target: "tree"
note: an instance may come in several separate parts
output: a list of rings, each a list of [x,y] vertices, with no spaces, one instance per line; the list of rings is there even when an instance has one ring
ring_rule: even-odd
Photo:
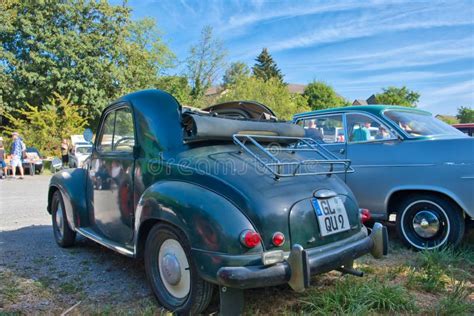
[[[279,119],[291,119],[294,114],[301,112],[309,111],[305,97],[298,94],[293,94],[289,92],[287,86],[279,81],[277,78],[271,78],[266,81],[260,79],[253,76],[251,77],[239,79],[236,83],[228,88],[228,91],[219,98],[218,102],[222,102],[236,100],[248,100],[260,102],[270,107],[276,114]]]
[[[165,70],[174,66],[175,55],[161,39],[161,34],[154,19],[150,18],[145,19],[132,22],[128,25],[127,30],[126,42],[123,47],[124,57],[119,69],[124,70],[125,79],[127,83],[124,87],[122,94],[131,92],[136,90],[154,87],[160,75],[163,75]]]
[[[233,62],[227,69],[223,77],[223,85],[226,87],[234,84],[239,80],[247,78],[250,76],[250,70],[246,63],[240,62]]]
[[[73,134],[82,134],[87,122],[87,118],[80,113],[80,107],[72,103],[70,98],[65,97],[53,92],[53,97],[49,98],[45,103],[40,106],[34,106],[27,103],[25,108],[17,109],[12,112],[3,113],[10,122],[9,126],[4,127],[8,135],[17,130],[27,145],[38,148],[44,155],[59,155],[59,147],[62,139],[70,137]],[[14,115],[16,111],[18,115]]]
[[[458,110],[457,118],[458,118],[460,123],[474,123],[474,110],[469,107],[465,107],[461,106]]]
[[[2,2],[0,32],[0,79],[3,83],[0,87],[0,101],[7,111],[15,109],[27,108],[27,104],[36,104],[41,107],[45,101],[56,92],[62,95],[69,95],[72,103],[80,105],[80,113],[96,120],[104,106],[124,93],[154,86],[157,75],[170,65],[173,55],[161,40],[153,21],[148,19],[142,21],[132,22],[130,18],[130,9],[123,5],[111,5],[106,1],[11,1]]]
[[[392,105],[397,105],[411,107],[416,107],[418,100],[419,102],[420,94],[414,91],[410,90],[406,87],[399,88],[391,86],[387,88],[382,88],[383,92],[375,95],[377,103],[381,104]]]
[[[163,90],[173,95],[177,99],[179,103],[185,105],[189,105],[191,102],[190,93],[191,95],[191,87],[189,86],[187,78],[182,76],[163,76],[158,79],[157,83],[156,88]]]
[[[350,105],[350,103],[336,93],[332,87],[323,82],[319,81],[314,81],[307,85],[304,91],[304,96],[306,96],[308,100],[308,105],[312,110],[316,110]]]
[[[211,86],[216,79],[218,73],[225,65],[225,58],[227,54],[221,41],[213,38],[212,31],[212,27],[206,25],[201,32],[201,37],[198,43],[192,46],[191,47],[189,56],[186,61],[187,67],[187,74],[192,88],[191,95],[194,101],[202,97],[207,89]]]
[[[264,81],[268,81],[272,78],[275,78],[279,81],[283,83],[283,76],[280,69],[277,66],[272,57],[268,51],[267,48],[263,48],[261,53],[256,58],[257,63],[252,67],[252,69],[254,76]]]

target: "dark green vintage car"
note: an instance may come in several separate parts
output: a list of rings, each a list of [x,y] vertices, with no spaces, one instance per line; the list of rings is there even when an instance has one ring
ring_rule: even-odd
[[[368,253],[378,258],[387,253],[387,229],[376,222],[369,235],[361,220],[362,216],[353,194],[335,174],[351,171],[349,161],[337,159],[328,151],[304,136],[304,129],[299,126],[278,121],[270,109],[256,102],[229,102],[202,110],[182,108],[170,94],[156,90],[147,90],[127,95],[106,108],[102,115],[91,155],[82,168],[63,170],[52,176],[48,196],[48,211],[51,215],[55,239],[61,247],[73,246],[77,233],[129,257],[143,257],[148,279],[155,295],[163,306],[172,311],[195,314],[205,310],[211,300],[214,288],[219,288],[221,313],[238,314],[243,308],[243,289],[288,284],[295,290],[300,292],[309,286],[311,276],[333,270],[360,275],[352,266],[354,259]]]

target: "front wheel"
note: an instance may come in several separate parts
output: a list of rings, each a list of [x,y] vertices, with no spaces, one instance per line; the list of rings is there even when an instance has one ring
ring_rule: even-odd
[[[200,278],[193,262],[190,252],[190,247],[184,234],[179,230],[172,226],[165,224],[157,224],[150,232],[147,238],[145,249],[145,266],[147,277],[155,295],[160,303],[169,310],[181,314],[199,314],[207,308],[212,297],[213,285]]]
[[[462,213],[458,206],[446,199],[433,195],[424,195],[420,194],[408,197],[401,203],[397,217],[397,228],[398,234],[402,241],[408,246],[418,250],[429,249],[434,249],[448,245],[457,246],[461,241],[464,234],[465,226],[465,222]]]
[[[57,191],[53,194],[52,201],[52,223],[54,235],[56,241],[59,246],[64,247],[68,247],[72,246],[75,242],[76,232],[72,230],[67,222],[67,219],[64,204],[61,193]]]

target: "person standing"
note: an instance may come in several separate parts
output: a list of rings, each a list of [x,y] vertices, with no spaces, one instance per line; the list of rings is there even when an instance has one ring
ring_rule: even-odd
[[[20,179],[23,179],[24,175],[24,170],[22,164],[22,159],[23,153],[26,149],[26,148],[24,143],[17,132],[13,132],[12,137],[13,141],[11,147],[11,160],[12,174],[13,178],[16,178],[16,168],[18,167],[20,171]]]
[[[62,161],[63,167],[67,167],[67,166],[69,162],[69,146],[68,141],[65,137],[64,139],[63,137],[61,145],[61,149]]]
[[[4,179],[7,175],[7,166],[5,162],[5,151],[3,143],[4,142],[0,140],[0,165],[3,172],[1,178]]]

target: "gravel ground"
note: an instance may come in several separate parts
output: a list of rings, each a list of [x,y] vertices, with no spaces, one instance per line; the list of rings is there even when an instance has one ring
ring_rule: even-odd
[[[152,309],[157,308],[151,292],[146,282],[143,262],[119,255],[93,242],[78,238],[77,246],[67,249],[63,249],[56,245],[53,236],[50,215],[46,212],[49,176],[26,176],[24,180],[8,179],[0,181],[0,287],[4,287],[0,294],[0,311],[29,313],[44,312],[58,314],[79,302],[82,311],[99,312],[116,309],[123,305],[127,309]]]

